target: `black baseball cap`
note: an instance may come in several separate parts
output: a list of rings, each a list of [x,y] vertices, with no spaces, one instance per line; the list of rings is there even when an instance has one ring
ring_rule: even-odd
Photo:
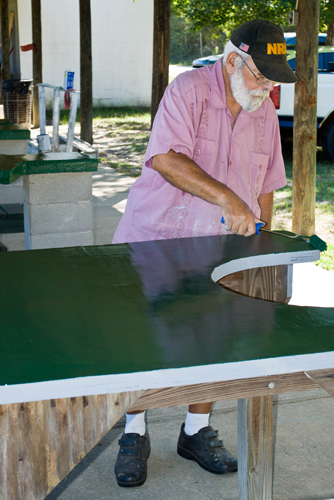
[[[286,43],[282,29],[278,26],[268,21],[260,19],[255,19],[244,23],[237,28],[233,30],[230,39],[233,44],[242,51],[252,56],[254,63],[263,76],[269,80],[280,83],[296,83],[297,79],[295,74],[287,62]]]

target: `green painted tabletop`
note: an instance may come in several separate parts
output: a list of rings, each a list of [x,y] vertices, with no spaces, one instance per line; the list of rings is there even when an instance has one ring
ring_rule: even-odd
[[[314,250],[308,243],[267,233],[246,238],[235,236],[216,236],[113,245],[0,253],[0,346],[0,385],[45,381],[100,375],[146,371],[334,351],[334,309],[299,307],[256,300],[225,290],[212,281],[211,274],[214,268],[228,261],[249,256]]]
[[[0,121],[0,141],[5,140],[26,140],[30,139],[30,130],[18,124],[6,123],[1,123]]]
[[[23,175],[54,173],[81,172],[88,172],[97,171],[98,167],[98,160],[80,153],[40,153],[36,154],[14,155],[0,155],[0,184],[11,184]]]

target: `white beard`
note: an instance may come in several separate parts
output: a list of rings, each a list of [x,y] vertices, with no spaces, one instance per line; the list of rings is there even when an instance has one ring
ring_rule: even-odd
[[[244,111],[251,112],[255,111],[260,108],[265,98],[269,96],[270,90],[259,87],[258,89],[251,90],[247,89],[245,84],[241,66],[237,67],[232,75],[231,74],[230,81],[232,94],[237,103],[241,106]]]

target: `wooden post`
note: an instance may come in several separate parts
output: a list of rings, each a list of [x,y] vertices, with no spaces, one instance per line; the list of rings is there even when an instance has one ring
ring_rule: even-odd
[[[37,84],[42,82],[42,37],[41,14],[41,0],[31,0],[32,18],[32,39],[34,47],[33,54],[33,123],[33,127],[39,127],[39,118],[38,95],[38,89]]]
[[[273,395],[238,400],[238,467],[239,489],[239,500],[272,500],[273,496]]]
[[[298,81],[295,86],[294,122],[293,133],[293,185],[292,208],[292,231],[296,233],[309,236],[315,232],[315,189],[316,177],[317,99],[318,51],[318,39],[320,0],[299,0],[299,22],[296,28],[296,74]]]
[[[8,9],[8,0],[1,0],[1,27],[2,49],[2,79],[10,79],[10,68],[9,47],[10,42],[9,39],[9,32]]]
[[[154,118],[158,108],[161,99],[168,84],[169,58],[170,34],[170,0],[154,0],[154,31],[153,54],[152,94],[151,113],[151,127],[153,124]]]
[[[91,17],[90,0],[80,0],[80,88],[81,92],[80,111],[81,139],[91,144],[93,143],[92,134],[93,107],[92,102],[92,60],[91,37]]]

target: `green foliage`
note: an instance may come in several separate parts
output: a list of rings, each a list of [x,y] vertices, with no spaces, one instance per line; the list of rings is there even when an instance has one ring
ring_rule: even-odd
[[[200,33],[194,29],[193,25],[184,17],[179,17],[174,13],[172,13],[171,18],[170,51],[170,64],[183,64],[190,65],[194,59],[201,57],[200,38]],[[225,43],[226,37],[222,30],[218,27],[213,28],[209,25],[200,30],[202,38],[202,55],[206,56],[222,52]]]
[[[288,14],[295,6],[295,0],[274,0],[270,1],[260,0],[255,0],[251,2],[243,0],[226,0],[223,2],[220,0],[207,0],[204,2],[201,0],[172,0],[172,6],[173,12],[179,16],[185,17],[190,22],[194,29],[198,30],[208,25],[223,27],[226,35],[229,36],[232,29],[246,21],[257,18],[266,19],[282,26],[288,25]]]
[[[294,31],[296,27],[291,27],[288,23],[288,15],[291,10],[295,9],[296,4],[295,0],[254,0],[250,2],[246,0],[223,0],[205,0],[172,0],[172,11],[178,16],[185,18],[191,25],[194,30],[199,30],[208,25],[215,27],[221,27],[228,38],[233,29],[244,22],[253,19],[266,19],[280,26],[286,31]],[[327,25],[334,20],[334,4],[333,0],[320,0],[320,31],[327,31]]]
[[[333,0],[321,0],[320,5],[320,22],[319,31],[322,32],[326,32],[327,30],[327,25],[332,22],[333,22],[334,18],[334,4]]]

